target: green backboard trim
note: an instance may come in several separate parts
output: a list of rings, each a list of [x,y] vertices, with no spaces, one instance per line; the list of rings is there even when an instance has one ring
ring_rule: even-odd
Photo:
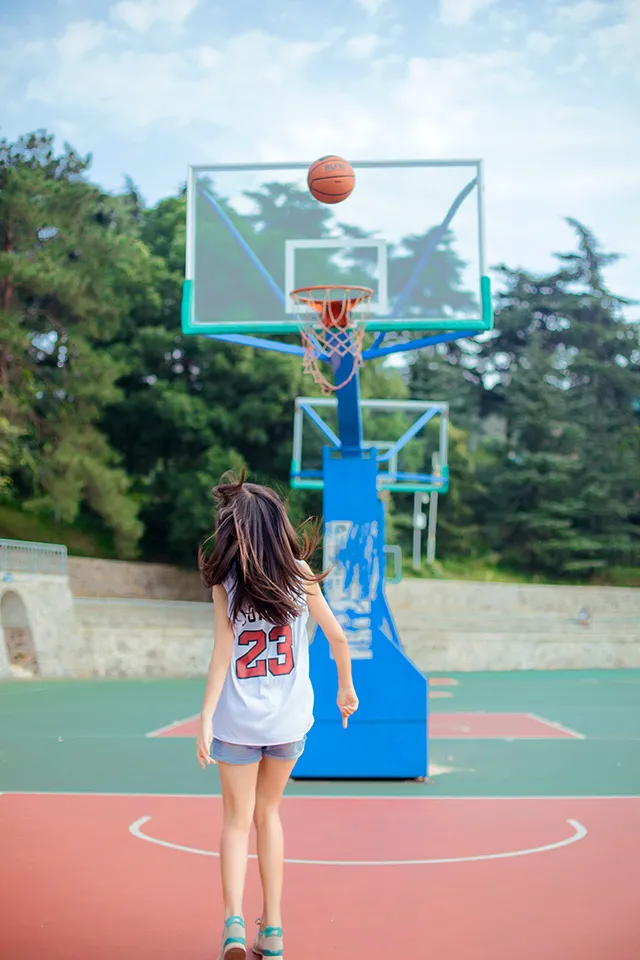
[[[302,479],[295,477],[290,477],[290,485],[292,489],[320,490],[324,490],[324,481],[320,479]]]
[[[413,493],[417,492],[428,493],[438,493],[447,494],[449,487],[448,480],[443,480],[440,484],[428,483],[404,483],[384,481],[378,483],[378,489],[398,493]],[[321,491],[324,489],[324,481],[320,479],[308,479],[292,476],[290,479],[290,485],[292,489],[314,490]]]
[[[410,318],[372,320],[367,322],[367,330],[373,332],[406,331],[436,331],[441,332],[470,331],[483,332],[493,328],[493,309],[490,278],[484,275],[481,279],[481,299],[482,319],[438,318],[408,319]],[[296,321],[284,321],[276,323],[265,323],[261,321],[241,321],[233,323],[226,323],[211,321],[200,321],[193,316],[194,306],[193,280],[184,280],[182,289],[181,320],[182,332],[187,335],[206,334],[222,334],[226,335],[235,333],[276,334],[298,333],[300,328]]]
[[[182,287],[181,318],[181,328],[183,333],[188,334],[202,332],[192,328],[191,322],[193,306],[193,280],[184,280]]]
[[[481,276],[480,281],[482,318],[485,330],[493,329],[493,323],[494,319],[493,306],[491,287],[491,282],[489,276]]]
[[[185,334],[222,334],[226,335],[235,333],[270,334],[278,334],[299,333],[300,327],[296,322],[266,323],[258,321],[227,323],[192,321],[185,317],[183,308],[182,329]],[[367,323],[367,330],[372,332],[399,331],[407,330],[416,331],[473,331],[479,333],[489,329],[481,319],[470,320],[441,318],[435,319],[411,320],[407,319],[374,321]]]

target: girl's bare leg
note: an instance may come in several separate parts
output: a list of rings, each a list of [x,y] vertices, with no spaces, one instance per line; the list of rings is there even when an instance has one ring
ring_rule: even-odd
[[[242,904],[247,865],[249,836],[256,802],[256,785],[260,763],[236,765],[219,762],[219,768],[222,788],[223,808],[223,823],[220,850],[222,889],[226,917],[233,916],[243,917]]]
[[[279,811],[280,803],[284,789],[297,760],[284,760],[266,756],[261,760],[257,779],[254,821],[256,827],[258,860],[263,893],[262,927],[281,927],[281,905],[283,882],[284,848],[283,833]]]

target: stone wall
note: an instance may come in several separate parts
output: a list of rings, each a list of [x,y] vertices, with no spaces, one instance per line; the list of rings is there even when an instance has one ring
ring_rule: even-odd
[[[407,580],[388,587],[388,596],[406,652],[423,671],[461,670],[566,669],[640,667],[640,589],[527,585],[473,582]]]
[[[640,667],[640,589],[537,586],[470,582],[407,580],[388,588],[389,599],[405,650],[423,671],[604,668]],[[12,584],[0,583],[0,590],[17,590],[26,606],[41,676],[133,676],[198,675],[206,670],[213,644],[213,610],[211,602],[147,599],[167,591],[200,589],[198,575],[185,574],[184,584],[169,567],[151,567],[102,561],[85,561],[71,577],[75,589],[104,590],[106,597],[72,596],[68,581],[61,577],[15,575]],[[0,676],[11,676],[4,643],[0,643]],[[112,596],[119,591],[134,595],[126,598]]]
[[[211,596],[202,583],[197,569],[191,571],[165,564],[143,563],[74,557],[68,557],[68,573],[72,591],[75,597],[122,598],[148,600],[207,601]]]
[[[74,601],[67,578],[63,576],[16,573],[0,581],[0,608],[5,594],[15,594],[24,606],[31,641],[35,649],[39,675],[52,677],[77,675],[81,670],[81,660],[77,646],[77,635],[75,619]],[[20,669],[12,669],[9,657],[9,644],[4,634],[4,626],[11,626],[0,621],[0,677],[20,676]]]
[[[78,670],[85,676],[191,676],[206,673],[213,646],[213,604],[196,602],[76,599],[75,604],[77,623]]]
[[[405,649],[423,671],[603,668],[640,667],[640,589],[527,586],[442,581],[406,580],[389,588],[389,599]],[[76,615],[82,655],[82,670],[100,675],[143,674],[150,675],[203,673],[207,666],[213,640],[213,611],[210,603],[189,603],[84,600],[76,600]]]

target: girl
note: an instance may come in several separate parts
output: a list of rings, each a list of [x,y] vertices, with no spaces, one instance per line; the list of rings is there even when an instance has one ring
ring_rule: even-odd
[[[199,764],[219,763],[223,805],[223,820],[220,859],[225,921],[219,960],[245,960],[247,953],[242,904],[251,824],[255,824],[264,905],[252,951],[263,957],[283,958],[281,899],[283,876],[283,833],[278,810],[282,794],[313,722],[313,692],[309,675],[309,657],[306,627],[309,613],[330,642],[338,673],[338,705],[344,727],[359,705],[352,681],[348,642],[318,586],[325,575],[314,575],[306,563],[318,540],[305,534],[301,545],[278,496],[268,488],[244,482],[244,471],[239,481],[222,482],[213,492],[218,508],[215,547],[211,555],[198,554],[204,584],[212,588],[215,619],[215,643],[209,669],[196,748]]]

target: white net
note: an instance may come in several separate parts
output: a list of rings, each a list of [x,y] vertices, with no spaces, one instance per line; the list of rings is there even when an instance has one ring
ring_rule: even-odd
[[[357,309],[372,297],[373,291],[365,287],[332,286],[301,288],[292,292],[291,297],[300,309],[297,316],[304,352],[303,368],[305,373],[311,375],[325,395],[335,392],[349,383],[362,365],[362,352],[366,328],[364,311]],[[329,364],[333,370],[333,380],[326,377],[322,367],[323,364]],[[346,366],[341,363],[349,355],[354,361]]]

